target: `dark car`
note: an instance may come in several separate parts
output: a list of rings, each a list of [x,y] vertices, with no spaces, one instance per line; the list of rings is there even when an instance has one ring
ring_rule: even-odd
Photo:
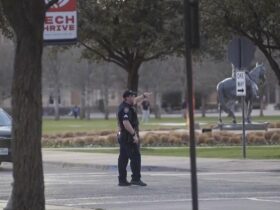
[[[12,161],[11,154],[11,119],[10,115],[1,108],[0,109],[0,166],[2,162],[10,162]]]

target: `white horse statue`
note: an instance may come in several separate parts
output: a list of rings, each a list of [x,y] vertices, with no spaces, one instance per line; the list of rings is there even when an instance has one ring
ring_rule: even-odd
[[[246,73],[246,92],[245,101],[246,115],[245,119],[247,123],[251,123],[251,116],[253,100],[259,98],[259,87],[263,85],[265,82],[265,74],[266,70],[264,64],[259,64],[257,63],[255,67],[251,71],[247,72]],[[238,97],[236,95],[236,83],[234,74],[233,72],[233,76],[231,78],[227,78],[218,83],[217,86],[218,99],[219,119],[220,123],[222,123],[221,114],[222,110],[229,114],[229,116],[233,118],[233,123],[236,123],[236,119],[232,105],[237,101],[238,101]],[[233,71],[235,71],[234,67],[233,66]]]

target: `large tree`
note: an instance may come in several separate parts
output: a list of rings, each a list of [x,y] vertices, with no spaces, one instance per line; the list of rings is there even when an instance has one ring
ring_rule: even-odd
[[[14,184],[12,194],[12,210],[45,210],[44,184],[41,147],[42,119],[42,110],[41,81],[42,68],[41,63],[43,44],[43,35],[45,11],[54,1],[50,2],[46,5],[44,0],[1,0],[0,3],[0,25],[4,32],[13,32],[15,39],[15,44],[14,73],[12,85],[12,115],[13,119],[12,126],[12,134],[13,170]]]
[[[179,0],[123,0],[95,0],[89,1],[79,0],[79,15],[80,43],[85,46],[88,51],[96,58],[115,63],[125,70],[128,73],[127,88],[137,91],[139,78],[138,71],[142,63],[151,60],[175,53],[177,51],[183,47],[183,33],[182,2]]]
[[[216,43],[209,46],[215,46],[216,50],[218,46],[224,46],[232,37],[232,35],[239,35],[247,37],[249,39],[260,49],[267,59],[272,69],[280,82],[280,69],[278,61],[279,61],[280,49],[280,18],[279,14],[280,6],[280,0],[270,0],[266,1],[260,0],[213,0],[210,2],[207,0],[201,0],[201,5],[202,29],[207,36],[209,43]]]
[[[3,106],[3,104],[4,100],[11,97],[11,91],[12,71],[13,51],[13,46],[12,42],[2,37],[1,33],[0,35],[0,46],[1,44],[0,53],[0,64],[1,62],[0,69],[0,106],[4,107]]]

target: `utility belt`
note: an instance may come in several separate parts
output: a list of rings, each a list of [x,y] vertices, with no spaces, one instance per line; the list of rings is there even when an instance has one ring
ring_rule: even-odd
[[[119,130],[117,137],[118,135],[118,139],[119,143],[133,143],[134,140],[132,135],[126,130],[121,130],[120,132]],[[135,129],[136,134],[138,135],[138,130]]]

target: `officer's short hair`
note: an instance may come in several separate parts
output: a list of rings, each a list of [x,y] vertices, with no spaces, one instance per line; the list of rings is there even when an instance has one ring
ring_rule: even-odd
[[[131,90],[126,90],[125,92],[124,90],[123,97],[124,98],[131,96],[137,96],[136,92],[135,92]]]

